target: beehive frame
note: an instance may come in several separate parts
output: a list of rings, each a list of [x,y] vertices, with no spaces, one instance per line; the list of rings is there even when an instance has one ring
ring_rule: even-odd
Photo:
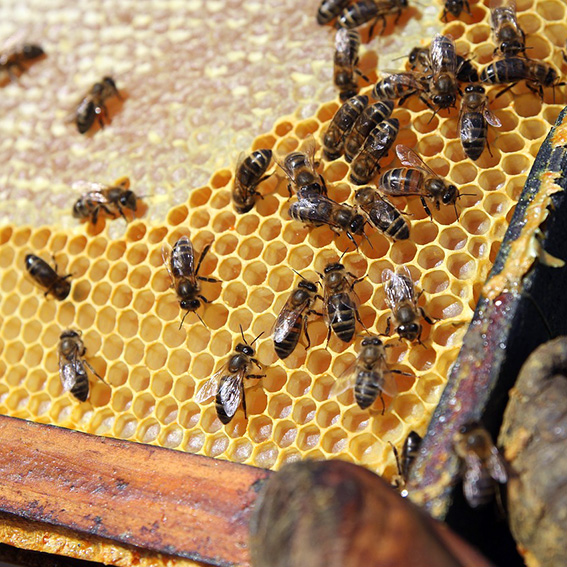
[[[287,219],[287,183],[279,172],[262,185],[263,198],[252,212],[239,218],[230,205],[231,168],[220,168],[205,186],[193,189],[184,203],[172,208],[164,221],[142,217],[130,222],[123,236],[116,238],[111,222],[65,228],[6,225],[0,231],[1,302],[0,365],[0,411],[8,415],[275,469],[293,459],[341,457],[390,476],[397,472],[389,441],[400,446],[410,429],[424,432],[475,306],[481,286],[491,266],[532,161],[547,130],[560,111],[563,94],[547,92],[543,103],[519,85],[515,95],[503,95],[492,108],[504,125],[490,136],[493,157],[487,152],[475,163],[465,159],[459,140],[456,113],[434,117],[415,100],[394,112],[402,127],[398,141],[417,149],[430,165],[471,195],[459,200],[462,212],[457,223],[451,207],[436,213],[432,224],[417,199],[395,201],[412,215],[411,240],[393,244],[378,234],[344,257],[346,267],[358,276],[369,275],[358,287],[362,319],[371,331],[383,332],[388,315],[380,278],[382,270],[406,262],[424,293],[423,304],[431,316],[442,319],[424,332],[425,348],[390,340],[389,363],[417,377],[399,379],[400,392],[382,417],[377,404],[371,413],[357,408],[350,391],[333,400],[328,397],[333,380],[354,360],[357,344],[346,346],[331,339],[330,350],[325,349],[326,329],[322,320],[310,324],[312,347],[307,354],[301,348],[285,362],[276,361],[269,339],[261,339],[257,356],[267,367],[267,377],[247,392],[249,420],[240,412],[226,428],[216,418],[214,403],[201,407],[193,401],[195,390],[223,363],[238,339],[241,324],[249,337],[269,331],[296,279],[291,268],[311,277],[345,250],[349,242],[343,237],[336,240],[328,229],[307,230]],[[179,331],[179,308],[162,263],[161,242],[173,243],[182,234],[190,235],[198,252],[214,239],[212,252],[203,264],[203,273],[222,280],[222,285],[205,284],[206,295],[214,301],[202,313],[208,329],[191,315]],[[62,329],[69,327],[81,328],[92,363],[109,385],[93,382],[90,402],[80,405],[62,390],[57,371],[57,340]],[[563,20],[566,6],[558,0],[518,2],[519,20],[528,35],[531,56],[542,58],[564,69],[560,50],[567,34]],[[270,132],[255,139],[252,148],[270,147],[280,154],[295,149],[311,134],[318,139],[339,104],[327,101],[309,119],[292,116],[278,120]],[[62,271],[74,273],[71,298],[59,304],[43,298],[39,289],[23,276],[23,259],[30,251],[47,259],[54,253]],[[492,57],[487,7],[475,3],[470,17],[448,22],[443,31],[455,37],[460,52],[473,54],[477,63],[486,64]],[[347,166],[342,159],[322,166],[332,199],[350,202]],[[370,50],[362,57],[362,68],[372,78],[373,55]]]

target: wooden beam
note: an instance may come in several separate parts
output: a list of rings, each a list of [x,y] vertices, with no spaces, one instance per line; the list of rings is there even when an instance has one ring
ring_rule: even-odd
[[[0,415],[0,511],[120,542],[165,554],[183,557],[217,566],[249,565],[248,542],[248,527],[250,511],[262,482],[270,473],[265,470],[147,445],[100,437]]]

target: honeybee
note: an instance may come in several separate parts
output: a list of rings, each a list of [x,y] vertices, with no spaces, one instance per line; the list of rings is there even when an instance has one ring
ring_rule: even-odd
[[[399,105],[401,105],[410,97],[418,94],[422,100],[423,94],[426,90],[427,86],[426,82],[417,74],[413,72],[392,73],[376,83],[372,93],[373,98],[383,101],[399,99]]]
[[[14,72],[15,68],[21,73],[25,71],[25,64],[41,57],[45,54],[44,50],[39,45],[33,44],[26,43],[22,44],[17,44],[9,46],[5,46],[0,54],[0,72],[6,72],[11,80],[15,80],[17,76]]]
[[[68,280],[73,274],[68,274],[62,277],[57,273],[58,269],[57,264],[53,259],[55,268],[53,268],[42,259],[34,254],[27,254],[25,258],[25,265],[27,270],[30,275],[41,287],[45,288],[44,296],[50,293],[57,299],[61,301],[67,298],[70,292],[71,286]]]
[[[359,299],[354,289],[355,285],[365,278],[357,278],[352,274],[340,263],[329,263],[324,270],[324,274],[319,274],[323,281],[324,297],[324,315],[328,325],[327,344],[333,331],[341,341],[349,343],[354,336],[356,324],[355,318],[364,327],[359,315],[358,308]]]
[[[401,371],[391,370],[388,366],[386,360],[385,346],[378,337],[373,336],[362,339],[360,350],[355,361],[337,380],[331,390],[331,396],[337,396],[348,389],[354,387],[355,400],[361,409],[365,409],[371,406],[378,397],[380,397],[383,416],[385,409],[383,394],[393,397],[397,394],[398,389],[393,374]]]
[[[316,299],[324,300],[317,292],[317,284],[307,280],[301,276],[302,278],[287,300],[284,306],[279,314],[274,327],[274,333],[273,337],[275,352],[280,359],[285,359],[294,351],[300,339],[303,330],[307,339],[307,350],[310,346],[310,340],[307,328],[307,316],[311,314],[320,314],[311,308]]]
[[[104,382],[104,381],[85,358],[86,350],[79,333],[73,330],[65,330],[60,334],[59,351],[59,373],[64,391],[70,391],[75,398],[82,402],[86,401],[89,396],[89,381],[87,372],[85,366],[98,378]]]
[[[344,101],[356,95],[359,89],[355,74],[357,74],[368,80],[357,68],[358,58],[358,53],[361,41],[360,34],[355,30],[349,30],[345,28],[339,28],[336,33],[335,42],[334,65],[334,84],[338,88],[340,99]]]
[[[109,122],[109,116],[105,101],[115,96],[121,100],[122,98],[113,79],[109,76],[103,78],[101,82],[95,83],[87,94],[81,101],[78,106],[75,113],[75,120],[79,133],[84,134],[90,129],[94,122],[97,117],[101,128],[104,128],[105,124],[103,117]]]
[[[443,12],[442,16],[442,20],[447,21],[447,15],[448,13],[452,15],[456,18],[458,18],[463,10],[465,10],[467,14],[471,15],[470,6],[468,0],[445,0]]]
[[[392,443],[391,445],[393,449],[398,469],[398,475],[394,478],[392,483],[394,487],[400,490],[403,497],[407,497],[407,491],[405,488],[409,475],[410,469],[418,455],[420,446],[422,441],[422,437],[414,431],[410,431],[404,442],[402,450],[401,459],[396,448]]]
[[[372,223],[378,230],[394,240],[404,240],[409,238],[410,231],[408,222],[406,221],[396,207],[383,198],[371,187],[365,187],[356,191],[354,200],[356,205],[362,209]]]
[[[491,0],[491,26],[495,42],[497,46],[494,51],[495,55],[499,52],[505,56],[515,56],[519,53],[525,53],[526,49],[525,42],[525,35],[518,23],[516,15],[516,5],[514,0]]]
[[[137,202],[138,198],[134,192],[130,189],[130,181],[128,177],[124,177],[117,180],[110,186],[98,183],[94,183],[82,181],[76,182],[73,186],[74,189],[85,191],[81,197],[75,202],[73,209],[73,217],[80,219],[89,219],[92,224],[96,224],[101,211],[112,218],[117,218],[119,214],[128,222],[124,209],[128,209],[135,213],[137,209]]]
[[[213,283],[219,283],[218,279],[199,276],[199,271],[202,263],[212,244],[208,244],[203,250],[195,268],[194,263],[194,250],[190,239],[186,236],[182,236],[174,245],[172,251],[165,243],[162,247],[162,259],[171,279],[171,287],[175,289],[181,309],[186,310],[179,327],[181,329],[185,318],[190,312],[194,312],[203,324],[205,323],[196,311],[202,303],[211,303],[208,299],[201,294],[201,281]]]
[[[390,116],[394,107],[394,103],[390,100],[378,102],[366,107],[357,118],[354,124],[344,140],[345,160],[350,163],[358,153],[364,142],[372,130],[381,122]]]
[[[488,504],[493,497],[496,489],[496,483],[505,484],[508,479],[505,461],[495,446],[489,433],[480,423],[473,421],[462,425],[454,438],[454,447],[456,453],[463,463],[463,489],[466,500],[473,509]]]
[[[357,185],[362,185],[368,183],[377,174],[380,169],[380,161],[387,153],[393,144],[398,134],[399,128],[399,121],[395,118],[389,118],[378,124],[370,133],[360,151],[352,162],[351,166],[350,181]]]
[[[439,109],[449,108],[455,105],[457,95],[459,92],[459,86],[457,78],[457,56],[454,42],[450,37],[439,34],[437,34],[430,45],[429,54],[431,69],[431,75],[429,81],[429,89],[428,96],[434,105]]]
[[[357,248],[358,246],[352,235],[364,235],[364,226],[366,222],[363,216],[359,214],[351,207],[347,205],[337,203],[324,195],[312,192],[300,192],[296,201],[289,206],[289,214],[291,218],[316,227],[326,225],[339,236],[343,231]]]
[[[495,127],[501,126],[501,122],[490,110],[488,104],[488,98],[485,93],[485,89],[481,85],[475,84],[471,84],[465,87],[464,93],[461,103],[461,109],[459,119],[459,127],[461,140],[463,148],[467,156],[473,160],[477,160],[483,152],[487,142],[488,123]]]
[[[331,161],[339,158],[342,154],[345,142],[345,138],[351,130],[368,103],[368,96],[360,95],[349,99],[337,110],[326,131],[323,138],[323,153],[326,159]]]
[[[501,96],[519,82],[525,80],[528,88],[533,92],[539,94],[543,100],[543,87],[550,87],[554,88],[566,84],[563,82],[558,82],[558,75],[556,70],[550,65],[544,62],[520,57],[508,57],[503,59],[495,61],[482,69],[480,76],[481,81],[488,84],[500,84],[511,83],[510,85],[498,93],[497,97]]]
[[[349,0],[323,0],[318,10],[317,15],[317,21],[319,25],[324,25],[329,23],[339,15],[349,2]]]
[[[428,199],[434,203],[436,209],[439,210],[441,204],[447,205],[453,204],[457,218],[456,200],[460,197],[459,192],[455,185],[447,183],[444,179],[431,170],[415,152],[406,146],[399,144],[396,148],[397,155],[402,163],[411,167],[389,169],[380,177],[377,185],[380,191],[393,196],[419,195],[423,206],[427,214],[431,217],[432,215],[425,199]]]
[[[288,187],[288,191],[291,197],[292,193],[291,189],[293,185],[298,193],[314,193],[326,195],[327,191],[324,179],[321,175],[317,173],[314,157],[315,155],[315,138],[309,137],[304,147],[304,151],[295,151],[286,155],[284,159],[276,159],[277,164],[282,168],[289,180]]]
[[[244,153],[241,154],[237,163],[233,185],[232,194],[232,198],[235,210],[241,214],[248,212],[253,208],[259,194],[256,189],[259,184],[271,176],[264,175],[271,162],[272,156],[272,151],[268,149],[255,150],[249,155],[245,157]]]
[[[385,16],[391,14],[396,14],[395,22],[397,25],[403,9],[408,7],[408,0],[359,0],[345,8],[338,18],[337,26],[352,29],[374,20],[369,30],[369,37],[372,37],[375,25],[381,20],[383,24],[382,33],[386,26]]]
[[[396,331],[400,337],[412,342],[417,340],[421,344],[422,325],[419,320],[423,317],[429,324],[433,324],[434,322],[417,303],[419,296],[416,296],[414,283],[410,272],[407,266],[398,266],[395,272],[386,268],[382,273],[382,281],[384,285],[387,305],[391,311],[396,327]],[[385,334],[389,336],[391,325],[391,318],[389,317],[387,321],[387,326]]]
[[[431,72],[431,64],[429,56],[429,48],[414,47],[408,57],[408,61],[410,68],[412,71],[426,75]],[[456,58],[457,70],[457,79],[461,82],[476,82],[479,80],[478,76],[478,72],[470,60],[462,56],[457,54]]]
[[[244,378],[261,379],[266,374],[251,374],[251,364],[255,365],[262,371],[262,367],[258,360],[254,358],[255,352],[253,345],[263,333],[259,334],[249,345],[245,339],[241,328],[243,343],[238,343],[233,353],[228,360],[198,391],[195,398],[198,403],[203,403],[214,397],[217,415],[222,424],[228,424],[234,416],[242,401],[245,418],[247,418],[246,411],[246,401],[244,391]]]

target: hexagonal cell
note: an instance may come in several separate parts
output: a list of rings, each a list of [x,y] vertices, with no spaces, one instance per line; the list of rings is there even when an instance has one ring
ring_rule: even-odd
[[[265,281],[267,273],[267,268],[265,263],[257,261],[249,264],[244,268],[243,274],[243,278],[246,284],[250,285],[250,286],[262,284]]]
[[[141,422],[137,427],[136,437],[139,442],[146,443],[151,443],[155,442],[161,430],[161,427],[158,421],[153,418]]]
[[[440,293],[446,290],[449,286],[449,279],[445,271],[439,270],[434,270],[436,271],[429,272],[424,275],[420,283],[423,290],[431,294]]]
[[[295,402],[292,413],[292,419],[299,425],[305,424],[310,421],[315,417],[316,409],[316,405],[312,400],[308,399],[300,399]]]
[[[176,448],[182,443],[183,439],[183,430],[178,426],[173,424],[161,429],[158,438],[158,445],[168,448]]]
[[[187,438],[186,443],[184,448],[187,452],[194,453],[201,451],[205,441],[205,435],[201,432],[197,430],[187,433]]]
[[[281,393],[270,398],[267,408],[269,415],[277,419],[282,419],[287,417],[291,414],[292,408],[292,401],[290,397],[285,394]]]
[[[420,251],[417,257],[417,261],[420,266],[426,270],[434,268],[438,266],[442,265],[445,255],[444,251],[440,248],[433,245],[429,245]]]

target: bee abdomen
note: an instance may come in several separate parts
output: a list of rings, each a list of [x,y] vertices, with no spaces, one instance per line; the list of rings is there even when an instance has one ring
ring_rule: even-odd
[[[248,187],[256,185],[269,166],[272,156],[272,151],[268,149],[263,149],[255,151],[245,159],[240,168],[237,175],[238,179],[243,185]]]
[[[487,124],[482,114],[477,112],[471,112],[463,115],[460,130],[462,145],[467,156],[474,161],[480,157],[485,148],[487,136]]]
[[[349,0],[323,0],[318,10],[317,15],[317,21],[319,25],[324,25],[329,23],[340,14],[344,7],[348,4]]]
[[[193,254],[192,246],[187,238],[182,238],[177,241],[173,247],[171,255],[171,267],[174,277],[182,277],[187,275],[181,267],[190,265],[191,261],[190,259]]]
[[[354,336],[355,330],[355,306],[348,295],[341,293],[329,299],[327,306],[330,323],[332,329],[342,342],[350,342]]]
[[[378,10],[377,3],[373,0],[361,0],[345,8],[338,19],[339,26],[351,29],[360,26],[369,21],[377,16]]]
[[[496,491],[495,482],[488,472],[483,469],[479,479],[476,481],[474,498],[469,502],[472,508],[476,508],[484,506],[490,503],[493,499]]]
[[[80,401],[84,402],[88,399],[89,393],[89,384],[88,377],[84,374],[77,374],[76,381],[70,391],[72,395]]]
[[[284,359],[291,355],[298,343],[300,338],[302,322],[303,322],[303,316],[299,316],[296,320],[293,327],[290,329],[289,333],[285,336],[281,342],[274,341],[274,348],[276,353],[280,359]]]
[[[369,218],[376,228],[394,240],[404,240],[409,238],[409,225],[402,215],[394,206],[387,203],[377,202],[370,211]]]
[[[356,402],[362,410],[371,406],[381,392],[379,375],[378,377],[375,372],[363,370],[358,373],[354,389]]]

